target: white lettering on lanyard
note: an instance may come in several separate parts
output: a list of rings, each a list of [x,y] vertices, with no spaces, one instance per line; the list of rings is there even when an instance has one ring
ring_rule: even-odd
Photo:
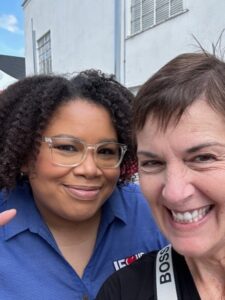
[[[170,244],[162,249],[157,253],[156,262],[156,283],[157,299],[160,300],[178,300],[177,296],[176,287],[173,268],[172,255],[172,248]]]

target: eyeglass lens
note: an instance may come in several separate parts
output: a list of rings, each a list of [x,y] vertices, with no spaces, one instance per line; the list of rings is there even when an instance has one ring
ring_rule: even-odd
[[[117,166],[121,159],[123,154],[123,150],[121,145],[113,142],[103,143],[91,146],[88,146],[84,143],[80,141],[75,139],[65,138],[52,138],[51,150],[52,154],[52,159],[56,164],[68,166],[73,165],[79,164],[86,158],[87,148],[94,148],[94,155],[95,161],[98,166],[108,168],[106,167],[112,168]]]

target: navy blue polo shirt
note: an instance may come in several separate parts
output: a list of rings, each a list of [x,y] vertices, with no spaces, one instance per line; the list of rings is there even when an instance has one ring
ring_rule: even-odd
[[[0,211],[11,208],[17,208],[17,215],[11,222],[4,226],[0,227],[0,299],[9,300],[54,300],[58,299],[73,300],[85,299],[93,300],[102,284],[108,276],[116,270],[120,269],[140,257],[143,253],[163,247],[167,242],[160,233],[153,220],[147,203],[140,191],[138,185],[130,185],[117,188],[103,206],[102,217],[94,251],[81,279],[62,255],[53,236],[42,218],[34,202],[29,185],[25,184],[14,189],[6,199],[0,194]]]

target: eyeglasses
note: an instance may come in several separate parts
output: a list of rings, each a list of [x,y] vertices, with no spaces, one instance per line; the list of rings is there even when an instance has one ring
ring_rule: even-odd
[[[87,144],[79,139],[68,137],[47,137],[42,137],[42,142],[47,143],[51,152],[51,156],[53,163],[60,166],[69,167],[75,167],[81,164],[86,158],[88,149],[93,150],[94,155],[94,159],[97,166],[101,168],[117,168],[121,163],[123,159],[124,155],[127,150],[127,146],[126,145],[114,142],[104,142],[96,144]]]

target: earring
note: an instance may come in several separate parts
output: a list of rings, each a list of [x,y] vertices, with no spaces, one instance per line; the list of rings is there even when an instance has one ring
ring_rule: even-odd
[[[20,172],[20,179],[22,179],[22,180],[26,178],[27,178],[27,174],[25,172],[21,171]]]

